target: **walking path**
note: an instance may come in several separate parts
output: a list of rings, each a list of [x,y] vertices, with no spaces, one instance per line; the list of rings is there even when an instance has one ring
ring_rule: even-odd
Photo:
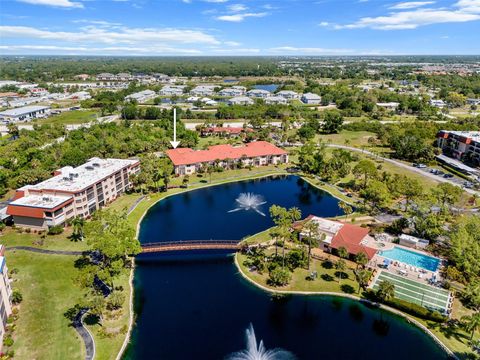
[[[83,319],[84,315],[88,312],[88,308],[83,308],[85,309],[80,310],[76,316],[73,322],[73,326],[80,336],[85,344],[86,350],[85,360],[93,360],[95,356],[95,343],[92,335],[87,328],[84,327],[83,323]]]
[[[480,192],[471,189],[463,188],[453,181],[449,179],[438,176],[422,170],[418,168],[411,166],[399,161],[379,156],[370,151],[349,146],[334,144],[328,144],[325,146],[336,148],[362,153],[376,158],[413,172],[415,172],[423,176],[431,179],[438,182],[446,182],[458,187],[462,188],[462,190],[468,193],[480,195]]]
[[[141,197],[136,200],[134,204],[131,205],[127,212],[127,215],[129,215],[138,205],[141,201],[145,199],[145,197],[147,196],[143,195]]]
[[[22,250],[39,253],[46,254],[57,255],[61,255],[80,256],[87,252],[77,251],[72,251],[56,250],[52,250],[44,249],[28,246],[13,246],[5,248],[8,250]]]

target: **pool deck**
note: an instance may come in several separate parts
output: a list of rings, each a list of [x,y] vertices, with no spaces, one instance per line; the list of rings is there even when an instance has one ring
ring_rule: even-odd
[[[440,263],[436,271],[431,271],[420,267],[416,267],[406,263],[401,262],[397,260],[392,260],[377,253],[369,262],[368,266],[375,269],[380,269],[394,274],[399,275],[411,280],[432,286],[431,279],[435,276],[436,282],[440,282],[443,280],[439,272],[440,267],[443,259],[439,259]],[[413,248],[406,247],[398,244],[390,243],[385,243],[384,247],[378,248],[382,251],[390,250],[396,247],[409,251],[418,253],[418,254],[435,258],[435,256],[423,251]],[[391,263],[386,269],[384,266],[384,262],[387,258]]]

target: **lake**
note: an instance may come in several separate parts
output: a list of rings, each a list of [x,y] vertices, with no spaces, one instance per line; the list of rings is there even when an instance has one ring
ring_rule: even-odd
[[[254,85],[253,88],[257,89],[266,90],[272,92],[276,91],[279,86],[280,85],[274,84],[262,84],[258,85]]]
[[[431,338],[401,318],[380,310],[370,308],[353,300],[332,297],[310,296],[292,296],[276,299],[243,279],[238,273],[230,254],[207,251],[188,253],[144,255],[137,256],[134,283],[136,320],[131,343],[125,355],[126,359],[223,359],[228,355],[245,347],[244,333],[249,324],[253,325],[258,339],[263,339],[267,348],[281,347],[291,352],[299,359],[445,359],[446,355]],[[337,199],[311,186],[296,176],[288,176],[240,182],[196,190],[165,199],[153,206],[146,215],[141,225],[140,236],[141,243],[158,241],[215,239],[234,240],[264,230],[272,225],[271,219],[258,212],[268,213],[268,208],[273,204],[299,207],[304,217],[313,214],[326,217],[341,214]],[[251,210],[229,211],[236,208],[238,194],[248,192],[262,195],[266,203],[258,208],[259,212]]]

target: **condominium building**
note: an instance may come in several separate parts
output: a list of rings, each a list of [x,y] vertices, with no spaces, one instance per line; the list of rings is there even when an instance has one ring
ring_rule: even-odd
[[[25,227],[43,229],[58,225],[64,226],[68,220],[74,217],[88,217],[96,210],[115,200],[120,195],[130,188],[129,176],[138,173],[140,169],[138,160],[92,158],[86,163],[75,168],[67,166],[55,171],[54,177],[34,185],[27,185],[17,190],[13,201],[8,205],[7,214],[13,217],[15,225]]]
[[[437,144],[442,150],[446,154],[460,160],[466,160],[480,165],[480,131],[452,131],[442,130],[437,135]]]
[[[0,350],[1,350],[6,327],[8,318],[12,312],[12,306],[11,302],[12,290],[10,284],[10,280],[8,277],[8,269],[6,264],[5,253],[5,249],[4,245],[0,245]]]
[[[245,146],[218,145],[209,147],[208,150],[195,150],[188,148],[180,148],[167,150],[165,154],[170,158],[174,165],[174,170],[176,175],[182,175],[193,174],[208,165],[214,165],[228,168],[237,163],[240,163],[245,166],[251,166],[274,165],[288,162],[288,153],[285,151],[266,141],[259,141],[246,144]]]

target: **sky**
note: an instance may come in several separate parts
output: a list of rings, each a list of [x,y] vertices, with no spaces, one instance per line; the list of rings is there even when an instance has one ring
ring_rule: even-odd
[[[480,0],[397,1],[381,0],[0,0],[0,55],[73,55],[184,56],[283,55],[450,55],[480,55]]]

